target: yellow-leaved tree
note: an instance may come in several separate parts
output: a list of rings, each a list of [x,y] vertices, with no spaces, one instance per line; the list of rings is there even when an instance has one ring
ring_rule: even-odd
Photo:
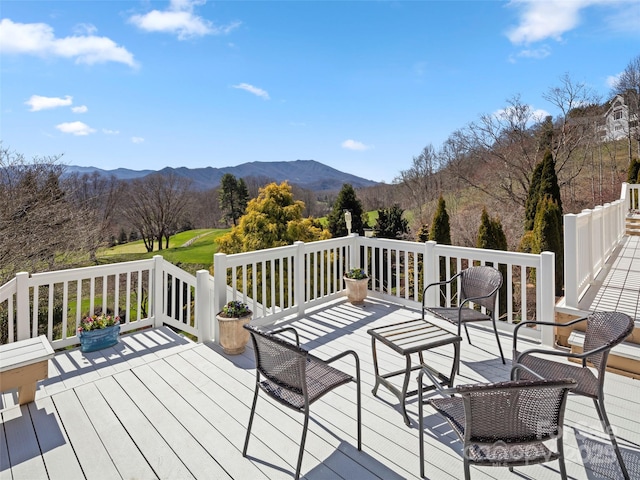
[[[245,215],[241,217],[238,224],[226,235],[220,238],[218,242],[220,252],[229,254],[263,249],[289,245],[296,241],[307,242],[331,238],[329,232],[323,230],[318,221],[312,218],[303,218],[304,202],[294,200],[291,187],[286,181],[279,185],[275,183],[269,184],[259,190],[258,197],[249,201]]]

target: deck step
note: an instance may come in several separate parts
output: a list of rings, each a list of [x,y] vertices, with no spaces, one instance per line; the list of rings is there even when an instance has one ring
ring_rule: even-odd
[[[626,235],[640,236],[640,217],[635,216],[633,217],[627,217],[625,222],[626,226]]]

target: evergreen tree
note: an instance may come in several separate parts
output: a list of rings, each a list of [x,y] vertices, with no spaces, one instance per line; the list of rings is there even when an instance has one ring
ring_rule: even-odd
[[[243,179],[237,179],[234,175],[227,173],[221,178],[219,196],[220,208],[225,214],[225,218],[236,226],[239,218],[245,213],[249,196],[247,186]]]
[[[560,209],[556,202],[548,195],[540,201],[534,225],[532,253],[540,253],[544,251],[550,251],[555,253],[555,271],[556,295],[560,297],[563,293],[563,249],[562,226],[562,214]]]
[[[332,237],[342,237],[348,234],[344,215],[346,209],[352,213],[352,233],[357,233],[362,236],[364,235],[364,229],[368,226],[361,202],[357,197],[352,185],[348,184],[344,184],[335,201],[331,212],[328,216],[328,229]]]
[[[494,219],[490,218],[485,208],[484,207],[481,216],[481,223],[479,229],[476,247],[478,248],[500,250],[507,250],[507,242],[505,234],[503,230],[501,222],[498,218]]]
[[[374,228],[375,236],[379,238],[400,239],[404,237],[408,232],[408,221],[402,217],[404,211],[397,204],[392,207],[385,209],[385,208],[378,210],[378,217]]]
[[[628,169],[627,176],[627,183],[633,184],[636,183],[640,183],[638,180],[640,177],[640,160],[635,159],[630,162]]]
[[[429,240],[429,225],[427,224],[423,224],[417,233],[416,238],[418,242],[423,242],[423,243]]]
[[[524,228],[525,232],[533,229],[536,212],[539,199],[539,190],[543,166],[543,161],[537,163],[534,169],[531,182],[529,187],[528,194],[525,205],[525,217]]]
[[[442,194],[439,198],[437,208],[435,213],[433,219],[429,235],[429,240],[433,240],[441,244],[451,245],[451,240],[449,216],[446,210],[446,206],[444,198],[443,199]]]
[[[525,206],[525,218],[524,227],[525,231],[533,230],[534,222],[540,200],[548,194],[556,202],[559,207],[562,215],[562,204],[557,176],[555,168],[555,163],[551,151],[547,149],[545,153],[542,161],[537,164],[534,170]]]
[[[497,218],[494,219],[490,218],[485,208],[483,208],[476,246],[478,248],[507,251],[508,247],[506,237],[502,227],[501,221]],[[499,294],[498,317],[506,313],[507,309],[507,282],[503,281]],[[505,280],[507,273],[507,267],[504,263],[496,266]],[[491,262],[486,265],[494,266]]]
[[[329,237],[316,220],[301,217],[304,206],[303,202],[294,200],[291,187],[286,181],[279,185],[272,183],[260,189],[258,197],[249,201],[245,215],[241,217],[237,225],[226,235],[218,239],[219,251],[225,253],[236,253],[289,245],[296,241],[311,241],[325,239]]]
[[[556,203],[562,216],[563,211],[559,185],[555,167],[555,163],[551,151],[547,150],[544,155],[539,190],[539,201],[548,195]]]

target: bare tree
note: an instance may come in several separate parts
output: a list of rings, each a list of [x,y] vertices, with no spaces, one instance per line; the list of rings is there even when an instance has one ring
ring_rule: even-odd
[[[99,247],[104,245],[108,238],[115,235],[113,223],[117,203],[123,189],[123,184],[113,176],[106,177],[96,172],[89,174],[80,175],[76,174],[69,176],[65,181],[70,198],[77,208],[87,211],[88,220],[91,226],[86,233],[85,238],[91,261],[96,262],[96,252]]]
[[[26,161],[22,155],[0,146],[0,266],[0,285],[21,270],[41,271],[53,269],[62,264],[67,265],[77,262],[85,248],[84,237],[86,225],[86,211],[74,208],[68,197],[61,177],[65,168],[58,163],[60,156],[35,158],[30,162]]]
[[[411,207],[417,209],[417,215],[421,218],[423,209],[428,201],[437,198],[439,193],[435,179],[435,173],[438,168],[438,158],[432,145],[428,144],[417,157],[413,157],[412,165],[409,169],[401,171],[395,182],[399,184],[409,193],[409,197],[411,201]]]
[[[128,186],[123,214],[139,233],[144,242],[147,251],[153,251],[154,241],[158,241],[158,249],[162,251],[163,245],[161,241],[165,240],[165,249],[169,244],[169,236],[177,232],[180,223],[184,220],[190,197],[190,180],[173,174],[165,175],[157,173],[135,180]]]

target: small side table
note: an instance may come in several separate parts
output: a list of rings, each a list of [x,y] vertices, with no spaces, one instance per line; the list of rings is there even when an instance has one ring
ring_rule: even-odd
[[[440,386],[452,387],[459,362],[461,337],[422,319],[416,319],[367,330],[372,340],[372,350],[376,382],[372,392],[375,397],[380,383],[386,387],[397,396],[400,402],[401,410],[406,425],[410,425],[409,419],[406,412],[406,397],[418,394],[416,390],[408,391],[411,372],[423,368],[427,369],[439,383],[425,388],[423,390],[433,390]],[[450,344],[454,346],[454,355],[451,373],[447,376],[428,365],[424,363],[423,351]],[[380,375],[378,366],[376,340],[381,342],[406,358],[406,369]],[[403,387],[401,391],[387,379],[398,375],[404,375]],[[412,366],[411,354],[418,353],[420,362],[417,366]]]

